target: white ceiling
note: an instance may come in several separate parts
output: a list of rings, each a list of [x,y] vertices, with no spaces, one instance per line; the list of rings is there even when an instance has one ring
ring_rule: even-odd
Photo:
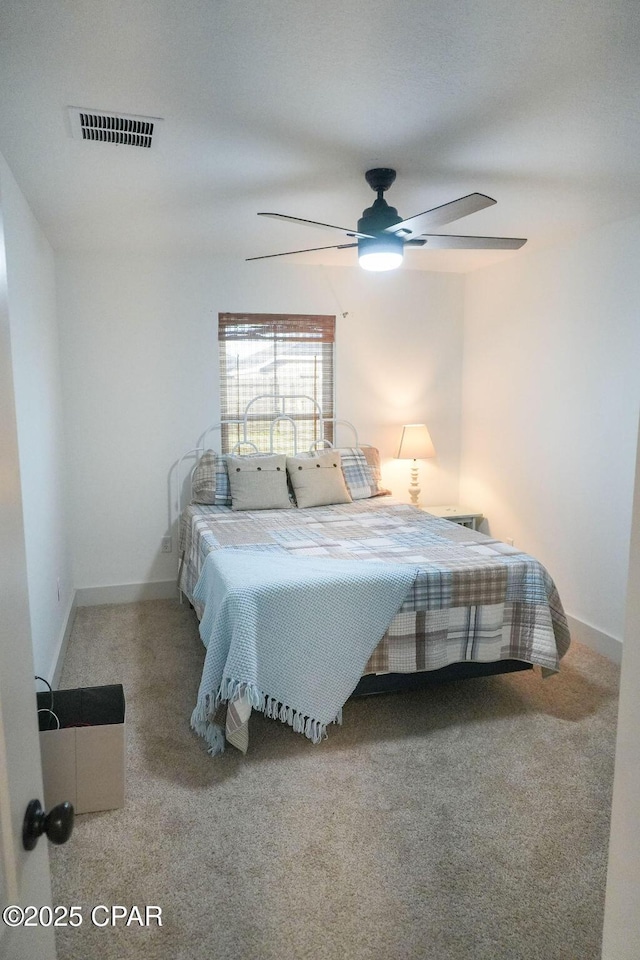
[[[493,196],[497,205],[448,226],[440,232],[529,237],[522,252],[408,250],[405,267],[465,271],[559,241],[575,233],[640,212],[640,2],[632,0],[256,0],[0,0],[0,147],[54,248],[71,251],[120,249],[253,256],[342,241],[339,235],[256,217],[265,210],[351,227],[375,197],[362,176],[371,166],[392,166],[399,174],[387,197],[404,218],[475,191]],[[164,118],[157,144],[150,150],[71,140],[66,111],[68,105]],[[355,250],[291,257],[290,262],[356,263]]]

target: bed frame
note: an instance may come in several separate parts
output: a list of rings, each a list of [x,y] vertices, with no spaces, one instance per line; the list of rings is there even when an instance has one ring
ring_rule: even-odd
[[[515,660],[503,660],[488,663],[466,662],[451,664],[440,669],[410,673],[369,674],[362,677],[354,691],[352,697],[422,689],[443,682],[495,675],[533,669],[532,664]],[[293,443],[294,455],[299,452],[297,423],[292,415],[287,412],[291,401],[305,401],[310,404],[318,424],[318,439],[312,445],[311,450],[321,445],[328,447],[334,446],[333,442],[325,438],[325,424],[331,424],[331,434],[335,439],[340,428],[345,428],[353,435],[349,446],[370,446],[360,442],[356,428],[349,420],[325,417],[318,402],[309,396],[300,394],[285,395],[263,394],[255,397],[249,402],[241,418],[225,421],[225,424],[235,424],[241,427],[243,438],[234,445],[231,452],[248,445],[255,453],[266,452],[247,439],[252,406],[260,401],[268,400],[273,402],[274,413],[272,417],[263,417],[270,421],[269,442],[269,453],[277,452],[274,446],[274,435],[277,424],[284,422],[290,425]],[[170,530],[178,522],[182,510],[191,499],[191,482],[197,461],[211,443],[211,434],[221,434],[223,423],[210,425],[201,435],[195,447],[183,454],[174,466],[177,480],[177,490],[175,498],[170,494]],[[182,591],[178,592],[182,603]]]

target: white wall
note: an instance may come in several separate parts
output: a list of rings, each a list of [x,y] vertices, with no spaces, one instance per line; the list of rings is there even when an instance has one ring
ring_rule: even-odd
[[[614,641],[622,639],[640,388],[639,360],[640,356],[640,218],[609,226],[570,244],[527,255],[468,276],[466,283],[463,373],[463,446],[461,499],[486,511],[492,534],[501,539],[514,538],[517,545],[541,559],[556,581],[567,612]]]
[[[36,673],[51,680],[65,633],[73,598],[68,531],[65,513],[64,472],[64,444],[53,253],[4,159],[0,157],[0,197],[5,231],[8,298],[25,535],[30,618]]]
[[[457,275],[404,271],[396,274],[366,275],[357,268],[325,268],[284,264],[245,264],[240,262],[150,257],[58,256],[57,260],[58,300],[63,342],[64,391],[71,483],[74,579],[81,592],[87,588],[166,581],[175,578],[176,556],[158,552],[168,525],[167,475],[173,462],[194,444],[203,429],[218,418],[217,314],[226,311],[336,314],[337,407],[339,415],[356,423],[362,440],[378,445],[384,458],[396,453],[401,423],[424,420],[429,424],[439,458],[423,465],[424,502],[441,503],[457,499],[459,470],[463,280]],[[388,462],[384,476],[400,497],[407,497],[408,463]],[[110,593],[92,593],[93,599],[110,598]]]

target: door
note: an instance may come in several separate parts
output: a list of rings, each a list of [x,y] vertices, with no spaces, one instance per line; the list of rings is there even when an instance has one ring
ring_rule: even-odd
[[[12,369],[3,227],[0,216],[0,903],[2,910],[8,905],[52,905],[46,836],[41,838],[33,852],[27,853],[22,847],[22,823],[27,805],[31,799],[43,799],[28,602],[26,564]],[[6,960],[55,960],[54,934],[50,927],[10,928],[0,918],[0,957]]]
[[[640,804],[638,800],[640,793],[640,703],[638,697],[640,678],[640,434],[639,430],[636,463],[635,486],[626,606],[626,617],[621,672],[615,771],[614,780],[602,957],[606,960],[636,960],[640,955]]]

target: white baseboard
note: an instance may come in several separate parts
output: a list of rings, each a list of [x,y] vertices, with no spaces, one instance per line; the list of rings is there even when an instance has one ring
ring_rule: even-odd
[[[62,628],[60,633],[55,655],[47,678],[53,689],[57,689],[60,679],[69,640],[75,619],[77,606],[76,599],[76,592],[74,591],[68,605]]]
[[[623,645],[621,641],[574,617],[567,615],[568,625],[572,639],[589,647],[619,665],[621,665]]]
[[[165,581],[158,581],[78,588],[76,592],[76,600],[77,606],[89,606],[107,604],[119,604],[135,602],[140,600],[173,599],[178,597],[177,584],[175,579]]]

